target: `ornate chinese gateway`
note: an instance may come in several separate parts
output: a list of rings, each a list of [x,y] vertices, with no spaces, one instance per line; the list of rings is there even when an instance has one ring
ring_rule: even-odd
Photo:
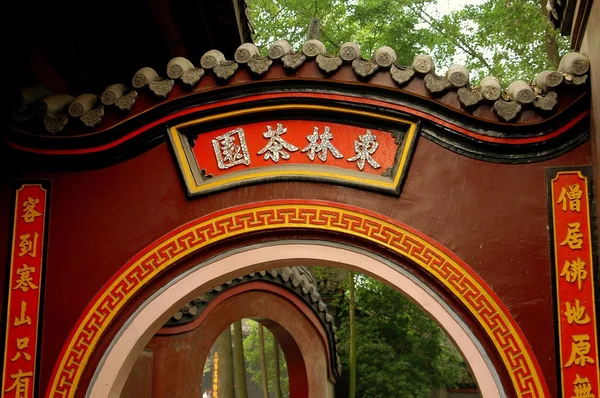
[[[5,259],[1,294],[4,350],[1,398],[201,396],[199,382],[212,343],[227,326],[242,318],[256,319],[272,331],[286,356],[291,397],[332,397],[341,373],[335,322],[323,282],[316,281],[305,267],[317,265],[351,269],[376,277],[412,299],[440,325],[467,361],[483,397],[600,397],[597,305],[599,298],[597,219],[600,100],[600,1],[547,2],[552,20],[573,43],[556,70],[541,71],[533,81],[518,80],[504,86],[492,75],[473,85],[469,70],[457,64],[442,72],[428,54],[417,55],[409,65],[400,65],[394,48],[383,47],[370,54],[361,53],[359,43],[344,43],[336,54],[328,54],[322,42],[312,39],[295,49],[282,38],[263,53],[253,44],[243,2],[109,2],[87,17],[74,5],[35,9],[36,21],[29,21],[23,5],[14,3],[6,11],[6,27],[0,35],[12,62],[3,65],[2,154],[0,253]],[[27,25],[33,30],[14,38]]]

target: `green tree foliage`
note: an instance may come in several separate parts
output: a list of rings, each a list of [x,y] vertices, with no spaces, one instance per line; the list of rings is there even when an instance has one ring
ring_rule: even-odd
[[[472,383],[469,373],[460,355],[441,330],[420,308],[391,288],[371,278],[364,276],[357,276],[355,293],[356,307],[357,384],[356,397],[383,398],[399,396],[407,398],[419,398],[427,396],[430,391],[445,387],[450,387],[465,383]],[[348,371],[349,339],[348,295],[343,294],[338,304],[339,340],[338,347],[344,371]]]
[[[275,378],[274,355],[274,337],[268,329],[264,328],[265,352],[267,363],[268,387],[270,391],[276,391],[276,383],[280,382],[283,397],[289,397],[289,380],[287,370],[287,365],[281,348],[279,351],[280,381]],[[247,369],[253,381],[260,386],[262,382],[259,341],[258,332],[258,322],[250,321],[250,332],[244,341],[244,351]]]
[[[436,0],[247,0],[250,17],[255,30],[254,42],[264,49],[278,39],[287,39],[297,50],[305,40],[307,28],[312,17],[319,18],[321,25],[321,38],[330,53],[336,53],[343,43],[350,41],[360,44],[363,55],[369,58],[376,48],[386,45],[391,46],[397,52],[399,64],[409,65],[416,54],[423,53],[433,54],[440,73],[455,61],[456,57],[463,56],[467,67],[471,69],[476,81],[489,74],[496,76],[505,83],[517,79],[533,80],[534,75],[548,68],[557,68],[559,58],[567,49],[567,41],[553,29],[544,11],[545,0],[486,0],[476,5],[468,5],[462,9],[440,17],[436,15]]]
[[[348,276],[349,293],[348,298],[348,318],[349,340],[349,398],[356,398],[356,372],[357,368],[356,363],[356,322],[355,317],[356,309],[355,302],[356,304],[355,287],[355,279],[354,272],[351,271]]]
[[[489,0],[478,6],[470,6],[443,17],[439,23],[447,29],[450,37],[458,37],[461,42],[472,43],[471,48],[482,56],[478,57],[469,53],[469,67],[503,78],[507,84],[509,80],[520,79],[531,80],[537,73],[549,69],[557,69],[559,60],[559,53],[564,54],[568,48],[567,40],[559,36],[552,26],[544,11],[546,0]],[[443,51],[447,51],[448,46],[442,46]]]

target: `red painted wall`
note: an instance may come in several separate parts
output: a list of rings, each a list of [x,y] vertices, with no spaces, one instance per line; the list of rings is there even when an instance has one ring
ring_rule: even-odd
[[[187,199],[176,163],[166,143],[136,157],[113,166],[85,172],[53,173],[30,173],[8,176],[0,182],[0,254],[6,258],[9,225],[12,217],[10,184],[14,177],[49,178],[52,184],[41,358],[40,391],[45,391],[54,364],[71,328],[87,304],[109,278],[130,258],[154,240],[187,221],[225,207],[264,200],[285,198],[320,199],[349,204],[378,212],[408,224],[446,246],[465,261],[491,286],[510,310],[532,346],[550,389],[555,385],[555,361],[545,180],[545,167],[590,164],[590,147],[587,143],[556,159],[528,165],[510,165],[482,162],[456,154],[420,137],[401,197],[397,198],[350,188],[313,183],[283,182],[244,187],[194,200]],[[5,272],[0,272],[0,286],[5,286]]]

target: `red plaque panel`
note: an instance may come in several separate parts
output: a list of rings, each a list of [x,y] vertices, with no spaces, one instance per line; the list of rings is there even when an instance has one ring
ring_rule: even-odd
[[[38,334],[43,284],[44,246],[47,214],[48,190],[39,184],[23,184],[16,191],[10,266],[7,307],[2,393],[1,397],[14,398],[30,398],[36,396],[35,385],[38,348]]]
[[[190,195],[199,195],[248,184],[276,180],[307,180],[354,186],[398,195],[417,137],[417,123],[390,116],[359,111],[315,106],[315,111],[326,111],[348,113],[347,118],[356,117],[364,118],[359,126],[339,121],[341,117],[331,121],[284,118],[271,118],[258,122],[242,122],[236,125],[211,129],[198,120],[169,128],[169,135]]]
[[[595,310],[595,258],[593,250],[595,240],[591,223],[591,170],[585,166],[577,169],[560,170],[554,169],[548,171],[550,208],[552,224],[551,237],[554,254],[553,274],[555,279],[555,300],[558,360],[562,397],[600,397],[600,373],[598,363],[598,341]]]

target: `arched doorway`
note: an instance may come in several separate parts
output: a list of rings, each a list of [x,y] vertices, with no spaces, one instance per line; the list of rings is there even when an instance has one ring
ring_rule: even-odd
[[[435,279],[460,305],[445,302],[432,290],[405,270],[381,256],[356,249],[350,245],[330,244],[323,242],[279,242],[222,254],[170,280],[141,306],[123,325],[105,353],[87,390],[87,396],[116,396],[136,356],[171,313],[192,296],[237,272],[249,272],[277,264],[298,263],[352,268],[386,281],[413,299],[442,326],[461,351],[472,369],[483,394],[491,397],[508,395],[525,396],[529,394],[546,395],[547,389],[530,349],[514,321],[492,291],[469,267],[440,245],[410,228],[369,212],[336,204],[321,202],[301,203],[288,201],[279,203],[263,203],[231,209],[191,222],[165,236],[132,259],[97,298],[82,317],[57,366],[49,394],[53,396],[58,389],[66,385],[60,381],[73,376],[76,385],[91,353],[102,333],[127,300],[116,300],[112,292],[119,291],[124,298],[131,297],[146,283],[160,272],[211,243],[258,231],[280,232],[292,228],[336,232],[397,254],[409,261]],[[494,349],[493,356],[482,347],[482,343],[456,313],[462,304],[472,319],[487,335]],[[91,334],[85,331],[91,320],[95,325],[97,311],[105,312],[101,325]],[[499,371],[508,373],[513,389],[507,392],[497,376]],[[91,343],[87,347],[90,353],[76,350],[82,337]],[[84,358],[75,369],[72,365],[74,354]],[[106,315],[107,299],[112,305]]]
[[[172,329],[162,328],[152,339],[146,348],[151,349],[154,359],[152,396],[180,396],[199,397],[202,385],[197,383],[184,388],[178,385],[180,380],[193,380],[195,375],[202,374],[204,363],[203,359],[209,356],[212,345],[228,326],[243,318],[252,318],[268,329],[275,337],[285,356],[289,377],[290,397],[304,397],[309,396],[332,397],[333,386],[330,382],[334,373],[329,358],[335,354],[318,316],[308,308],[305,302],[286,289],[278,285],[259,280],[252,280],[236,285],[225,290],[208,303],[197,318],[190,323]],[[174,334],[180,337],[175,344],[171,338]],[[172,353],[174,343],[179,349],[177,353]],[[173,372],[177,372],[179,377],[173,377]],[[183,365],[174,369],[173,364]]]

